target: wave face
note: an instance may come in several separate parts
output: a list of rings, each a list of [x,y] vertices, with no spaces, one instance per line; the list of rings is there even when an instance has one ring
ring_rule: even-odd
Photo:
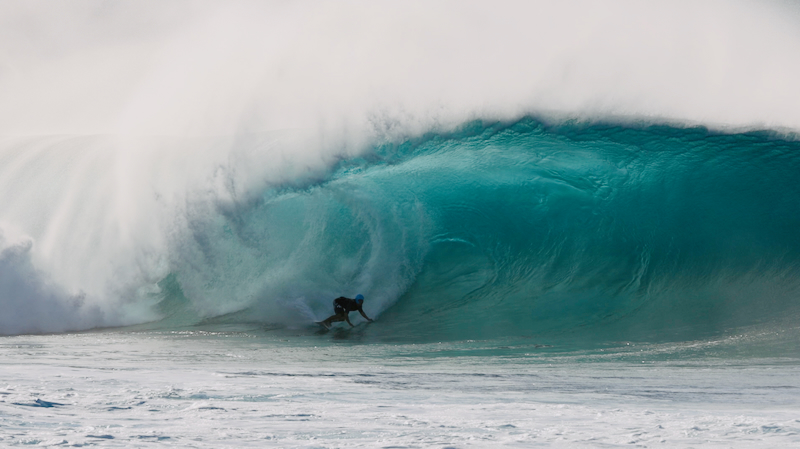
[[[800,188],[795,178],[800,169],[800,144],[763,133],[715,134],[703,128],[635,127],[573,124],[549,126],[529,118],[510,125],[470,124],[457,133],[431,135],[401,144],[378,147],[370,157],[341,162],[328,181],[306,188],[267,192],[246,206],[227,209],[192,224],[193,233],[180,244],[188,258],[176,262],[173,287],[202,306],[206,316],[238,311],[217,321],[234,322],[253,320],[286,324],[325,318],[330,312],[330,299],[339,295],[366,294],[368,313],[381,315],[381,338],[414,339],[474,339],[513,336],[584,334],[589,338],[694,338],[796,314],[800,308]]]
[[[223,175],[196,180],[200,188],[167,202],[165,186],[132,194],[103,169],[113,165],[102,141],[71,140],[19,145],[5,160],[7,189],[26,182],[43,187],[37,209],[21,194],[5,208],[28,213],[30,223],[50,223],[29,235],[4,230],[0,259],[4,300],[16,312],[3,318],[3,333],[67,330],[156,320],[159,328],[209,323],[257,323],[271,327],[301,328],[330,315],[332,297],[362,293],[368,298],[366,311],[382,321],[369,332],[382,339],[432,340],[565,335],[601,339],[689,339],[760,323],[776,323],[800,312],[800,183],[800,143],[766,132],[727,134],[696,128],[575,123],[550,124],[528,118],[509,124],[472,122],[451,133],[432,133],[398,143],[381,144],[357,157],[342,158],[325,169],[285,171],[286,181],[275,184],[243,183],[242,167],[222,169]],[[241,155],[261,148],[275,136],[234,142]],[[43,246],[50,259],[34,251]]]

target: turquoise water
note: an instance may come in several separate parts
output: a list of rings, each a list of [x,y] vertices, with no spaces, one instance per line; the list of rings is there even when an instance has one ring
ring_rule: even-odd
[[[294,328],[329,315],[332,297],[365,293],[367,314],[379,316],[377,324],[355,331],[368,340],[410,342],[519,338],[547,342],[569,341],[579,345],[628,340],[659,342],[689,340],[728,334],[746,326],[795,327],[800,309],[800,237],[800,183],[800,143],[772,132],[721,134],[703,128],[569,123],[552,126],[528,117],[512,124],[472,122],[449,134],[431,133],[399,143],[379,145],[360,159],[343,160],[322,179],[306,185],[271,188],[252,201],[195,218],[181,244],[183,254],[192,254],[191,262],[176,257],[172,274],[162,282],[165,298],[159,307],[171,316],[160,323],[262,323],[265,327]],[[222,316],[196,316],[187,290],[199,290],[213,301],[226,302],[248,290],[252,296],[240,309]]]
[[[800,184],[800,144],[791,136],[771,132],[721,133],[698,127],[591,122],[552,122],[528,117],[512,122],[469,122],[449,132],[432,131],[402,139],[383,140],[348,156],[347,151],[314,166],[303,139],[286,133],[235,137],[134,141],[136,152],[130,154],[116,141],[100,137],[31,139],[4,144],[3,184],[10,193],[4,207],[0,284],[12,313],[0,317],[1,333],[47,332],[129,325],[158,331],[213,326],[315,335],[315,322],[331,315],[333,297],[366,295],[365,312],[378,321],[341,336],[367,342],[426,343],[444,341],[491,341],[592,349],[627,341],[658,343],[720,338],[754,329],[774,331],[795,329],[800,321]],[[271,166],[239,163],[277,150],[292,149],[286,171],[266,176]],[[138,177],[123,174],[142,167]],[[341,329],[321,338],[338,338]],[[778,343],[777,352],[792,349]],[[112,167],[127,167],[121,175]]]

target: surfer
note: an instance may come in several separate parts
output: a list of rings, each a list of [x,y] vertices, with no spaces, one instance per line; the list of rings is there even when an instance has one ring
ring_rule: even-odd
[[[327,328],[330,328],[332,322],[346,321],[351,327],[355,326],[349,321],[349,312],[358,311],[367,321],[372,322],[373,320],[366,315],[362,308],[364,296],[359,294],[353,299],[341,297],[336,298],[333,302],[334,310],[335,314],[323,321],[318,322]]]

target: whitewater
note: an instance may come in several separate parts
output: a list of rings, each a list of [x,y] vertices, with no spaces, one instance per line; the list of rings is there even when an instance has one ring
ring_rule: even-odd
[[[71,2],[11,1],[0,7],[0,442],[3,446],[202,447],[793,447],[800,444],[800,140],[800,9],[792,2],[462,2]],[[333,298],[363,294],[371,324],[356,316],[327,332],[314,323],[331,315]]]

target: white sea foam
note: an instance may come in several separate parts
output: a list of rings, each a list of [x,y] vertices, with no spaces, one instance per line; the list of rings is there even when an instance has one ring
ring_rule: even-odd
[[[341,447],[624,447],[633,446],[757,448],[796,447],[800,441],[796,409],[800,403],[797,365],[786,359],[719,359],[719,346],[709,348],[710,357],[669,359],[682,351],[670,346],[631,348],[629,353],[551,354],[530,347],[530,353],[513,357],[441,356],[463,352],[465,344],[397,345],[361,345],[315,337],[286,341],[245,333],[179,332],[166,334],[96,333],[61,336],[4,337],[0,339],[0,418],[3,424],[0,441],[4,447],[74,445],[102,447],[296,447],[300,448]]]

